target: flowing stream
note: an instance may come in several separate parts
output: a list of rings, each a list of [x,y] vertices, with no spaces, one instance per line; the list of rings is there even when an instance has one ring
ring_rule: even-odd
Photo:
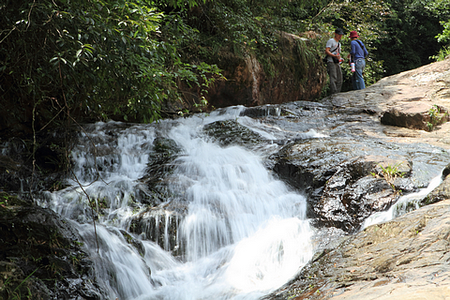
[[[268,147],[277,147],[275,143],[262,148],[249,150],[239,146],[222,147],[202,133],[202,128],[207,124],[220,120],[237,120],[241,124],[272,140],[280,139],[276,128],[265,127],[250,118],[240,116],[241,107],[234,107],[205,116],[196,116],[176,121],[163,121],[157,124],[126,126],[120,123],[98,123],[87,127],[72,153],[74,163],[72,179],[68,180],[66,189],[47,194],[46,205],[72,222],[82,235],[84,247],[95,263],[96,276],[108,299],[196,299],[257,299],[287,282],[311,259],[314,250],[311,240],[313,231],[306,216],[306,199],[275,178],[264,166],[263,159]],[[150,211],[166,211],[163,215],[155,216],[157,223],[165,227],[164,245],[160,246],[142,234],[131,233],[130,228],[136,216],[149,215],[149,206],[139,200],[140,180],[145,174],[155,138],[160,135],[175,141],[182,153],[171,163],[175,166],[166,179],[172,183],[168,185],[168,198]],[[177,223],[177,235],[169,237],[169,219]],[[170,238],[175,239],[180,255],[174,255],[175,251],[169,247]],[[181,217],[165,207],[179,207],[183,213]],[[310,137],[314,138],[314,132],[309,132]]]
[[[374,213],[365,220],[362,226],[362,229],[372,225],[381,223],[389,221],[399,216],[404,214],[412,209],[418,209],[419,207],[418,202],[424,198],[442,183],[442,175],[440,174],[432,179],[426,188],[421,189],[417,192],[405,195],[399,198],[399,200],[388,209],[389,210]]]

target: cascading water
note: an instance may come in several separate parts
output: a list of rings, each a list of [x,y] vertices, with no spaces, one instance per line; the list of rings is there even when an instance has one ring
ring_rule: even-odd
[[[374,213],[366,219],[361,227],[363,229],[369,226],[389,221],[405,213],[412,208],[417,210],[419,207],[418,202],[424,198],[439,185],[442,181],[442,175],[440,174],[432,179],[428,186],[415,193],[408,194],[399,198],[399,200],[388,209],[389,210]]]
[[[84,245],[95,265],[95,273],[108,299],[257,299],[288,281],[312,258],[313,250],[311,242],[312,230],[306,217],[306,201],[303,196],[292,191],[282,182],[273,177],[263,165],[263,151],[250,151],[238,146],[222,147],[200,132],[205,125],[219,120],[240,119],[241,124],[251,129],[253,120],[239,115],[242,108],[235,107],[206,116],[196,116],[176,122],[167,120],[157,124],[126,127],[119,123],[97,123],[84,134],[72,154],[74,165],[74,177],[65,189],[48,195],[47,205],[72,222],[82,235]],[[139,179],[144,176],[151,151],[157,134],[176,142],[181,151],[167,180],[171,182],[167,189],[168,200],[149,210],[146,204],[139,201]],[[130,227],[135,216],[149,215],[157,209],[163,210],[169,205],[178,206],[183,213],[175,217],[177,225],[176,244],[180,255],[174,256],[167,236],[162,247],[147,239],[144,233],[133,234]],[[270,139],[277,140],[276,130],[260,128],[258,133]],[[167,234],[171,211],[166,211],[163,231]]]

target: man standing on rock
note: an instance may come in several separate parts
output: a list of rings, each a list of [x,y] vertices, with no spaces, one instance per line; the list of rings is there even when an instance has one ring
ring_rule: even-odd
[[[341,45],[340,40],[344,33],[342,29],[339,28],[335,30],[334,38],[329,39],[326,44],[325,52],[327,56],[327,71],[330,78],[330,90],[331,94],[338,93],[341,91],[342,84],[343,80],[342,72],[340,64],[341,64],[343,60],[341,57]]]

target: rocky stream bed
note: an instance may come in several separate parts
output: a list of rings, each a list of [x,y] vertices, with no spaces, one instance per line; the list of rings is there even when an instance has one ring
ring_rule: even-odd
[[[312,260],[287,284],[263,299],[450,299],[449,259],[450,255],[450,171],[450,126],[448,112],[450,108],[450,59],[386,78],[364,90],[336,94],[316,102],[301,101],[245,109],[241,115],[259,120],[261,126],[279,133],[280,140],[268,140],[233,120],[215,122],[205,129],[205,133],[222,145],[239,145],[253,150],[269,144],[265,165],[275,175],[308,198],[308,216],[317,233],[314,238],[316,252]],[[2,192],[0,200],[0,300],[29,296],[33,299],[106,299],[91,270],[91,262],[82,249],[76,231],[50,209],[39,207],[33,200],[33,193],[62,188],[56,173],[35,178],[26,176],[31,169],[29,161],[20,156],[21,140],[2,139],[0,188]],[[160,222],[164,222],[165,210],[182,219],[185,208],[162,205],[167,185],[171,184],[165,176],[179,150],[170,140],[156,138],[146,176],[140,177],[141,201],[155,214],[161,213]],[[398,218],[364,228],[364,221],[375,212],[387,211],[401,196],[421,191],[437,176],[443,180],[436,189],[406,207]],[[129,232],[139,234],[146,230],[147,238],[162,245],[164,233],[158,224],[148,225],[144,213],[133,218]],[[168,247],[173,251],[182,251],[172,239]],[[51,151],[42,151],[42,161],[55,154]],[[175,217],[169,231],[176,232],[177,221]],[[319,133],[319,138],[309,138],[309,132]],[[129,234],[128,239],[138,247],[139,243]]]

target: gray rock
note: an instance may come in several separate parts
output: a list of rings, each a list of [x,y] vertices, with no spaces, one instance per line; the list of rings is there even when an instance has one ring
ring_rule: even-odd
[[[450,257],[450,184],[447,155],[450,148],[449,125],[443,115],[442,123],[435,123],[432,128],[424,124],[431,121],[430,108],[439,108],[439,112],[445,114],[450,106],[450,59],[383,79],[364,90],[337,94],[323,99],[322,104],[333,109],[335,124],[335,130],[330,134],[336,138],[335,149],[343,149],[346,144],[344,130],[353,143],[358,144],[357,136],[365,138],[354,148],[369,148],[378,154],[377,160],[370,156],[372,162],[380,161],[385,168],[389,160],[409,162],[401,172],[406,172],[408,181],[396,179],[394,187],[425,186],[430,175],[436,167],[441,168],[444,181],[432,192],[418,203],[420,208],[388,222],[371,226],[353,235],[347,235],[330,227],[316,238],[326,237],[311,262],[305,266],[293,280],[264,299],[385,299],[450,299],[449,261]],[[350,161],[352,151],[333,154],[336,160],[331,160],[331,150],[326,141],[321,149],[318,145],[308,151],[319,154],[317,159],[309,162],[305,159],[292,158],[283,160],[288,169],[283,172],[294,175],[292,182],[305,179],[316,188],[309,195],[320,200],[316,203],[335,203],[342,215],[350,215],[342,194],[353,189],[356,182],[370,182],[364,173],[352,180],[348,174],[339,178],[337,174],[342,171],[343,160]],[[367,193],[364,197],[381,200],[382,194],[373,193],[366,187]],[[328,211],[323,210],[323,219],[334,220]],[[324,171],[326,164],[316,165],[322,159],[328,160],[328,171]],[[438,155],[443,159],[441,165],[434,165]],[[334,187],[338,192],[327,195]],[[422,116],[415,121],[412,120],[416,114]],[[337,238],[330,238],[327,234]]]
[[[402,216],[392,221],[368,227],[363,231],[347,239],[334,249],[325,250],[304,268],[295,280],[278,291],[264,299],[352,299],[448,299],[450,295],[450,267],[448,263],[450,259],[450,199],[427,206]]]

